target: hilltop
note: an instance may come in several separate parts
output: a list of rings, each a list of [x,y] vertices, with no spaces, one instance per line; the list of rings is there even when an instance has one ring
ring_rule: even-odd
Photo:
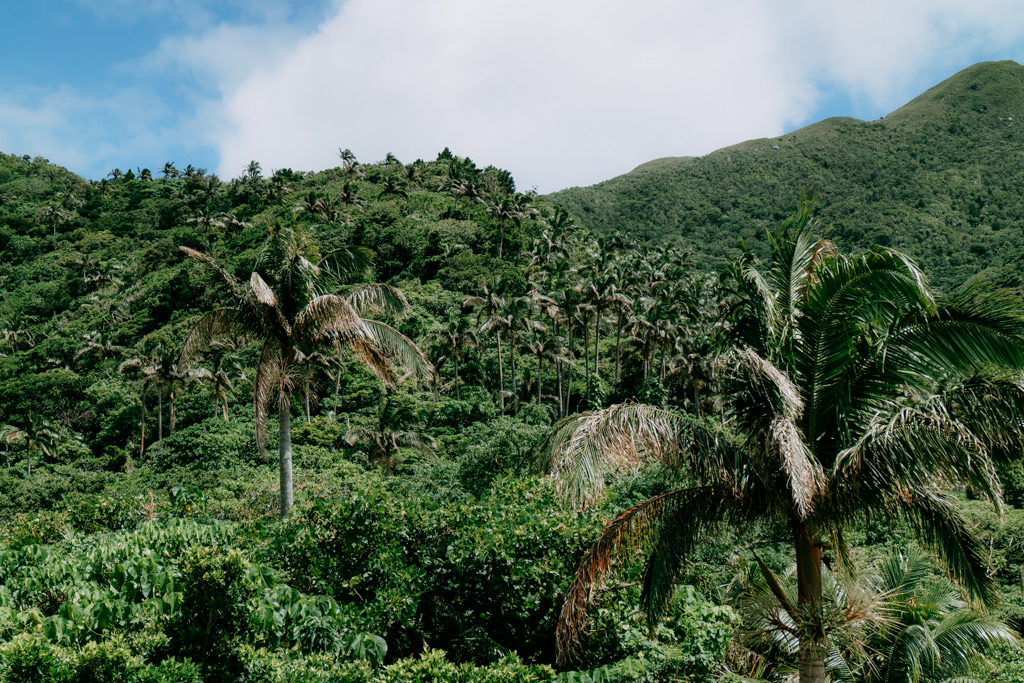
[[[755,251],[762,251],[767,230],[790,212],[801,190],[819,195],[819,219],[833,226],[831,234],[845,252],[881,245],[895,247],[917,258],[939,287],[949,290],[980,273],[986,279],[1018,287],[1023,283],[1016,272],[1024,242],[1024,67],[1011,61],[979,63],[956,74],[880,120],[864,121],[851,118],[831,118],[777,138],[751,140],[699,157],[663,158],[643,164],[631,172],[587,188],[571,188],[548,196],[549,201],[573,213],[585,227],[606,234],[618,229],[654,243],[674,242],[693,251],[702,260],[719,262],[736,253],[742,241]]]

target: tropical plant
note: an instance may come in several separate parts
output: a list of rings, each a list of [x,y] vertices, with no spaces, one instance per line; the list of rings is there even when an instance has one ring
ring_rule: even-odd
[[[0,440],[4,441],[9,445],[19,442],[24,444],[26,459],[26,476],[31,477],[32,473],[32,455],[34,451],[38,450],[48,457],[54,454],[59,438],[54,426],[49,420],[30,414],[26,420],[20,425],[5,425],[0,428]]]
[[[180,249],[191,258],[215,269],[227,282],[234,304],[208,313],[194,327],[183,344],[182,357],[186,359],[221,335],[244,334],[257,338],[263,345],[254,383],[257,445],[264,452],[264,427],[272,400],[277,404],[279,420],[280,513],[287,517],[293,503],[291,425],[291,395],[295,387],[296,361],[299,352],[309,355],[319,348],[334,347],[351,352],[388,386],[395,383],[394,363],[420,375],[428,375],[432,369],[413,341],[385,323],[364,316],[373,313],[401,313],[409,308],[403,293],[391,286],[374,284],[359,285],[343,295],[324,292],[366,269],[369,253],[359,248],[343,249],[322,257],[312,235],[300,225],[286,226],[274,225],[261,248],[248,283],[243,284],[209,256],[184,246]]]
[[[436,440],[424,433],[407,428],[418,420],[413,406],[396,400],[388,395],[379,403],[375,423],[372,427],[353,426],[345,436],[345,441],[351,446],[361,442],[366,443],[368,447],[368,457],[371,465],[381,468],[386,475],[393,475],[395,469],[402,461],[401,450],[406,449],[433,456],[436,448]]]
[[[650,456],[688,477],[690,485],[650,499],[618,515],[586,553],[567,593],[558,631],[561,661],[567,661],[582,636],[592,588],[608,574],[614,552],[648,537],[653,540],[645,571],[642,601],[649,623],[655,624],[672,594],[673,584],[696,541],[724,522],[749,528],[753,520],[766,519],[788,526],[797,570],[797,598],[795,604],[780,590],[772,593],[797,625],[800,683],[823,682],[828,644],[822,617],[822,554],[829,546],[840,564],[851,562],[843,527],[872,513],[906,522],[974,599],[990,603],[994,595],[985,552],[948,491],[949,485],[969,484],[999,507],[1003,499],[993,461],[1020,450],[1024,437],[1024,317],[1019,301],[997,293],[971,291],[942,306],[936,303],[916,265],[900,253],[880,248],[854,257],[842,256],[829,240],[813,237],[810,202],[805,202],[771,239],[772,259],[766,271],[749,255],[737,266],[742,296],[734,346],[724,355],[728,363],[721,422],[689,417],[649,406],[626,404],[570,418],[557,425],[539,461],[554,472],[572,501],[584,502],[599,494],[609,471],[628,469]],[[769,586],[779,585],[763,566]]]

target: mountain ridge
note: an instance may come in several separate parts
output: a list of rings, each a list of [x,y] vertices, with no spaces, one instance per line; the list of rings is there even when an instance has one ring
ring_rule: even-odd
[[[819,219],[834,226],[832,233],[844,250],[894,245],[918,259],[942,289],[951,289],[975,275],[1011,286],[1020,286],[1014,267],[1024,253],[1016,245],[1024,242],[1024,138],[1024,68],[1013,61],[977,63],[938,84],[881,119],[865,121],[849,117],[832,117],[778,137],[743,141],[699,157],[666,157],[645,162],[630,172],[586,188],[572,188],[547,195],[548,200],[574,214],[583,225],[603,234],[622,229],[651,242],[675,242],[693,251],[699,260],[720,263],[737,252],[741,242],[763,253],[765,230],[793,210],[800,191],[819,194]]]

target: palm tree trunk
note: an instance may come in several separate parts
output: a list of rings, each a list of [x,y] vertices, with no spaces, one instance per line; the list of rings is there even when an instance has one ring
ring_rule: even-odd
[[[620,372],[621,350],[620,346],[622,326],[623,324],[623,317],[620,311],[617,319],[616,342],[616,350],[615,373],[614,372],[616,386],[618,385],[620,378]]]
[[[793,526],[796,554],[798,590],[798,614],[809,622],[799,626],[798,631],[801,635],[799,646],[800,661],[799,666],[799,683],[823,683],[825,679],[824,657],[826,648],[821,612],[822,606],[822,588],[820,532],[816,527],[807,523],[794,521]]]
[[[226,395],[223,400],[223,417],[225,422],[229,422],[229,418],[228,409],[228,401]]]
[[[280,491],[280,513],[282,519],[287,518],[293,503],[292,449],[290,429],[291,424],[290,413],[290,398],[286,392],[282,392],[279,404],[279,469]]]
[[[585,367],[585,387],[586,385],[585,395],[589,410],[591,395],[591,384],[590,379],[591,373],[590,369],[589,356],[590,347],[589,346],[590,330],[588,322],[585,317],[582,321],[582,325],[584,337],[584,347],[583,352]]]
[[[170,392],[169,395],[170,426],[170,434],[173,434],[175,427],[176,420],[175,407],[175,399],[174,392]]]
[[[566,364],[565,371],[566,378],[565,385],[565,405],[563,411],[563,417],[567,415],[571,407],[571,398],[572,366],[571,361],[573,357],[573,327],[571,320],[567,323],[568,329],[568,350],[570,362]]]
[[[515,355],[515,335],[510,331],[510,361],[511,383],[513,402],[513,415],[518,414],[519,404],[517,386]]]
[[[599,353],[600,331],[601,310],[600,309],[595,312],[595,324],[594,328],[595,342],[594,351],[595,355],[594,362],[594,370],[593,370],[595,382],[599,381]]]
[[[145,403],[144,397],[141,402],[140,436],[140,459],[144,456],[145,448],[145,422],[146,418]]]
[[[454,371],[454,376],[455,390],[456,400],[461,400],[460,394],[459,379],[459,360],[458,356],[457,351],[453,353]]]
[[[306,421],[308,425],[311,421],[310,412],[310,399],[309,395],[310,391],[308,385],[304,389],[304,397],[305,407]]]
[[[504,392],[503,364],[500,337],[500,331],[496,333],[499,376],[499,402],[502,415],[505,409]]]
[[[158,440],[162,440],[163,425],[163,421],[162,402],[163,395],[162,391],[158,391]]]
[[[538,407],[541,403],[542,397],[542,367],[543,355],[538,354],[537,386],[537,403]]]

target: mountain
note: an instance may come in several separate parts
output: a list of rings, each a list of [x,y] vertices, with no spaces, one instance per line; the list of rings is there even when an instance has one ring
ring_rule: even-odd
[[[585,226],[603,234],[619,230],[652,242],[675,242],[693,251],[700,262],[719,262],[737,252],[742,242],[757,253],[766,250],[766,232],[792,211],[801,191],[818,194],[820,220],[832,226],[831,234],[844,252],[880,245],[899,248],[917,259],[939,288],[949,291],[974,275],[1019,288],[1024,282],[1018,272],[1024,248],[1024,67],[1012,61],[979,63],[964,70],[876,122],[833,117],[780,137],[747,141],[700,157],[661,158],[642,165],[629,173],[587,188],[572,188],[547,196],[552,203],[569,211]]]

